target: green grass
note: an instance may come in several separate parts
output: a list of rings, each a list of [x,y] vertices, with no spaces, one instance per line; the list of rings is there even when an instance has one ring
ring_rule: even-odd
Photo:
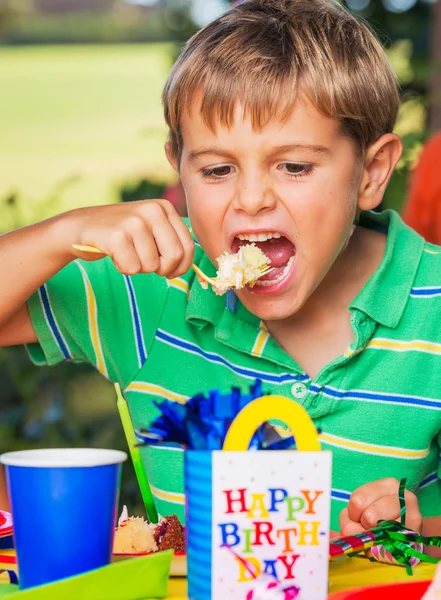
[[[160,100],[162,86],[171,64],[172,46],[163,44],[142,44],[138,45],[71,46],[48,46],[0,48],[0,200],[15,192],[20,196],[20,217],[16,220],[28,222],[75,207],[116,201],[116,187],[123,181],[140,176],[152,176],[156,178],[171,178],[171,172],[164,155],[163,148],[166,132]],[[56,194],[57,200],[50,205],[42,202],[56,185],[63,181],[68,182]],[[2,228],[12,219],[9,207],[0,204]]]

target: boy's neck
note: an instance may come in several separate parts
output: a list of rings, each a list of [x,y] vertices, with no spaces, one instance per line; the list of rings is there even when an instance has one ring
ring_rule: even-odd
[[[327,364],[342,354],[353,340],[353,333],[350,323],[349,306],[378,268],[385,253],[387,237],[382,233],[361,227],[356,227],[345,249],[336,260],[327,275],[302,308],[295,315],[280,321],[268,321],[266,324],[271,334],[312,378]]]

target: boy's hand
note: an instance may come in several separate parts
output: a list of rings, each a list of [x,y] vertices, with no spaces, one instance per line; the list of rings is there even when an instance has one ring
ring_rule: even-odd
[[[340,525],[341,535],[349,535],[375,527],[379,520],[400,520],[400,508],[398,496],[399,484],[398,479],[388,478],[366,484],[360,487],[352,493],[348,505],[340,514]],[[422,528],[422,518],[419,508],[417,497],[411,492],[405,489],[406,513],[406,526],[415,531],[420,532]]]
[[[123,274],[130,275],[155,272],[160,275],[172,278],[181,275],[190,269],[193,260],[194,242],[187,228],[170,202],[163,200],[149,200],[105,206],[101,206],[79,209],[65,214],[71,226],[69,240],[71,254],[85,260],[98,260],[104,256],[71,249],[71,244],[90,245],[102,250],[105,254],[111,257],[117,269]]]

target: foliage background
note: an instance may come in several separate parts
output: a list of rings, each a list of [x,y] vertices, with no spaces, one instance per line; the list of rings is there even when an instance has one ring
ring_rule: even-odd
[[[162,149],[166,133],[161,111],[160,96],[164,79],[183,42],[206,21],[228,6],[226,0],[141,0],[132,3],[124,0],[0,0],[0,233],[81,206],[160,196],[173,178]],[[31,364],[23,348],[0,349],[0,451],[32,447],[87,446],[126,448],[116,409],[113,387],[87,365],[60,365],[56,367],[36,369]],[[402,89],[402,103],[397,131],[403,138],[405,152],[385,197],[384,206],[401,210],[405,198],[409,173],[424,140],[434,128],[441,127],[437,110],[440,100],[433,84],[441,70],[435,42],[441,38],[441,21],[439,3],[421,0],[347,0],[348,7],[367,19],[383,40]],[[142,510],[133,471],[129,462],[124,469],[122,498],[135,513]]]

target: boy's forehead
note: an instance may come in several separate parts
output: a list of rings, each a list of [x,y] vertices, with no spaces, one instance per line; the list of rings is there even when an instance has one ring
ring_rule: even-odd
[[[180,128],[184,146],[191,146],[198,145],[202,139],[205,144],[210,141],[230,141],[245,142],[245,137],[263,141],[270,140],[273,144],[297,141],[319,146],[333,145],[343,135],[341,125],[337,120],[326,116],[319,112],[304,94],[299,94],[287,111],[283,115],[283,107],[270,118],[260,127],[253,126],[253,119],[239,99],[234,103],[231,114],[226,117],[218,107],[213,107],[210,122],[205,119],[202,107],[202,96],[199,92],[183,112],[181,116]]]

